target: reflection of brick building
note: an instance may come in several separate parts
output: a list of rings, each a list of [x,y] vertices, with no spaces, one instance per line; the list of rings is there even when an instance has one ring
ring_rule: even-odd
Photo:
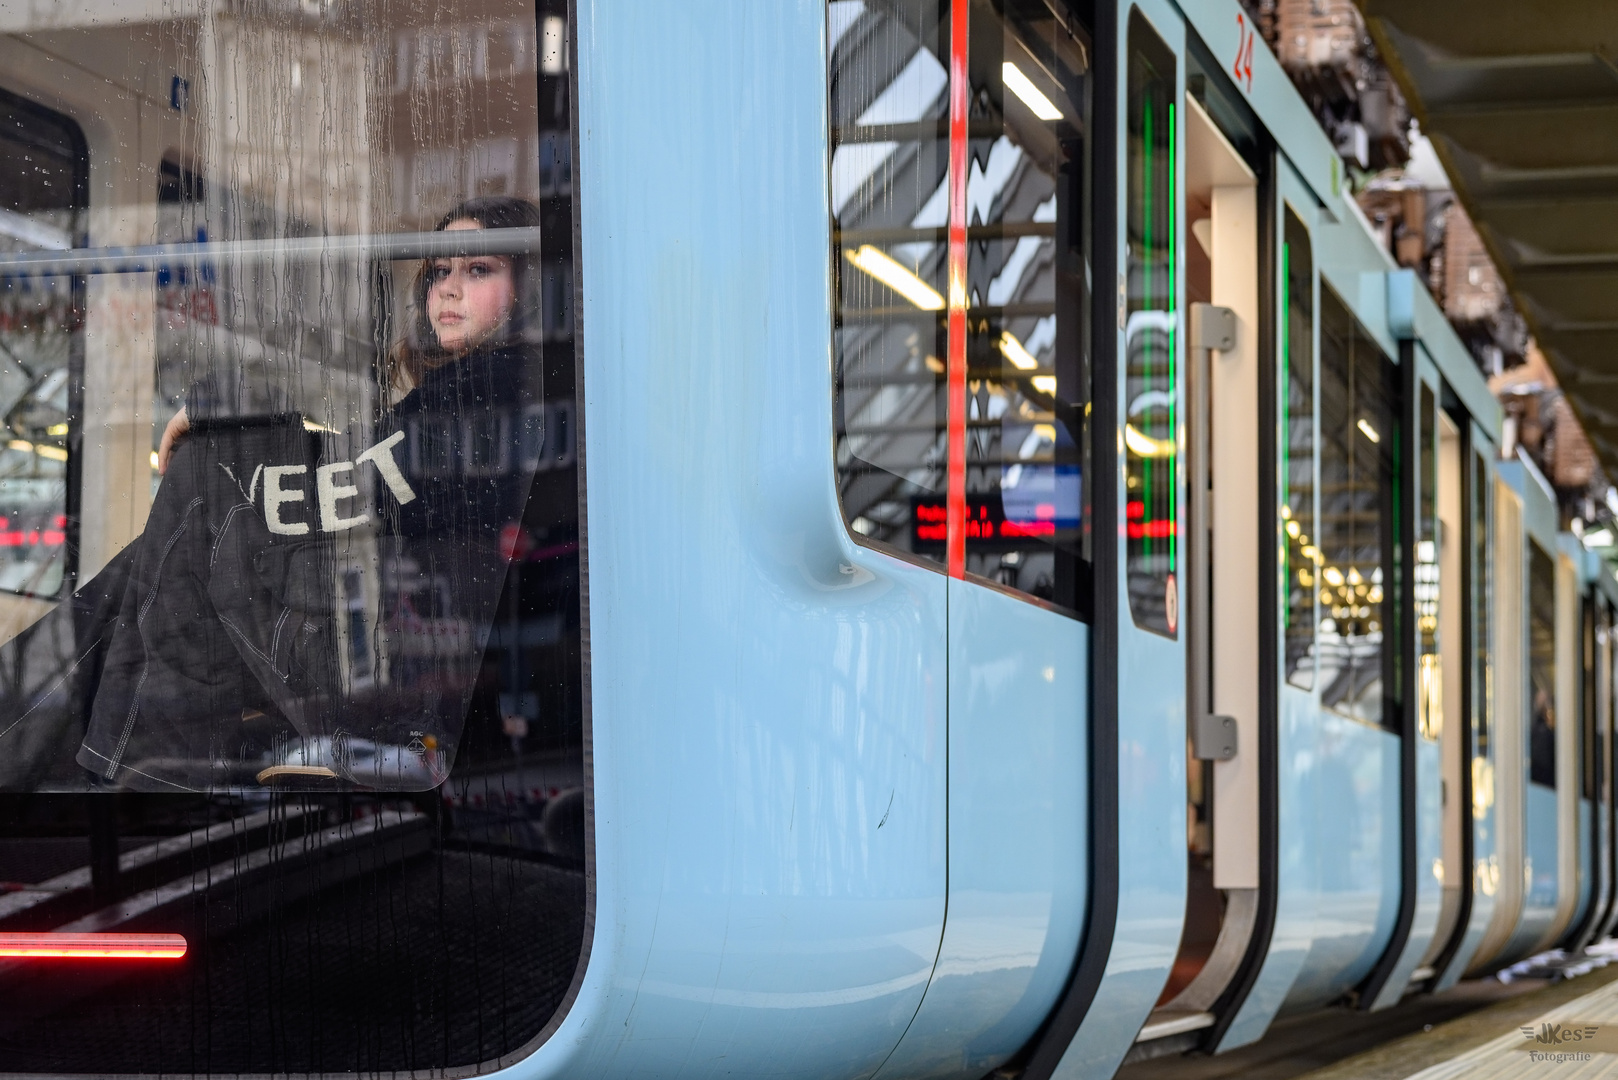
[[[1408,109],[1384,67],[1378,62],[1362,18],[1351,0],[1244,0],[1244,5],[1263,36],[1332,139],[1342,157],[1362,169],[1377,170],[1402,163],[1408,155]]]
[[[1505,415],[1504,440],[1509,450],[1514,443],[1526,451],[1555,489],[1563,522],[1578,518],[1590,523],[1610,515],[1604,501],[1610,485],[1595,456],[1594,449],[1538,347],[1530,344],[1525,362],[1490,379],[1490,387],[1500,401]]]

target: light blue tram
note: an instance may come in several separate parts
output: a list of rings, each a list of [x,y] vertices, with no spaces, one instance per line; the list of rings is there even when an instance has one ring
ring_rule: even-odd
[[[0,13],[0,334],[8,441],[0,456],[0,699],[18,703],[0,734],[0,948],[114,933],[183,936],[186,956],[163,965],[13,954],[0,978],[0,1075],[347,1073],[545,1077],[1110,1077],[1126,1060],[1254,1043],[1277,1017],[1338,1004],[1381,1010],[1554,947],[1582,948],[1618,925],[1612,747],[1618,579],[1561,527],[1548,485],[1511,441],[1479,370],[1415,276],[1393,263],[1347,191],[1338,156],[1235,0],[834,0],[783,5],[482,0],[452,8],[361,0],[82,2]],[[317,485],[265,494],[349,531],[302,541],[316,585],[285,605],[330,652],[319,732],[243,679],[208,723],[205,754],[140,757],[127,775],[77,770],[78,728],[34,736],[39,711],[83,703],[89,597],[180,489],[156,472],[164,422],[207,392],[232,400],[209,431],[301,417]],[[514,273],[534,396],[415,416],[407,404],[435,369],[390,375],[409,343],[421,298],[477,260]],[[480,608],[462,598],[487,582],[420,555],[384,499],[432,482],[452,492],[518,475],[527,507],[496,526],[508,577]],[[401,416],[395,474],[342,488],[332,438]],[[472,198],[522,200],[541,225],[439,233]],[[386,726],[429,702],[439,727]]]

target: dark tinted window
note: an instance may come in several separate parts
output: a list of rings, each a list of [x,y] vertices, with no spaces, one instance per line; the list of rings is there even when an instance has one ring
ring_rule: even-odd
[[[1556,622],[1556,572],[1554,559],[1537,543],[1529,543],[1529,572],[1530,778],[1532,782],[1551,787],[1556,786],[1557,664],[1555,632]]]
[[[1130,18],[1126,118],[1126,269],[1121,287],[1127,294],[1121,315],[1125,337],[1126,567],[1130,608],[1137,625],[1173,637],[1178,630],[1178,305],[1176,264],[1177,134],[1175,57],[1137,10]]]
[[[831,198],[836,227],[837,466],[843,509],[852,531],[872,541],[1077,611],[1088,607],[1088,536],[1084,510],[1087,405],[1090,391],[1086,243],[1090,42],[1081,23],[1044,2],[1009,0],[972,11],[968,42],[953,42],[948,7],[934,1],[878,6],[844,2],[829,4],[833,146]],[[959,125],[962,175],[952,189],[948,55],[955,44],[966,48],[970,86]],[[964,282],[952,310],[948,283],[952,264]]]
[[[1320,495],[1318,600],[1320,605],[1317,670],[1324,705],[1343,714],[1371,723],[1397,724],[1396,694],[1396,533],[1400,488],[1398,477],[1398,399],[1394,367],[1334,293],[1321,288],[1320,424]]]
[[[77,589],[0,651],[0,933],[88,930],[181,936],[183,958],[139,961],[33,960],[0,964],[0,1071],[30,1074],[418,1074],[485,1070],[535,1044],[566,998],[583,949],[587,895],[576,359],[573,335],[572,123],[565,4],[499,0],[433,11],[361,2],[235,6],[172,4],[133,13],[89,4],[72,30],[14,30],[5,43],[59,89],[52,101],[107,136],[90,144],[92,230],[84,300],[82,472],[86,483]],[[52,278],[50,245],[0,250],[0,281],[38,298]],[[183,401],[192,428],[160,483],[154,472],[158,433]],[[49,324],[50,348],[71,356],[76,327]],[[28,158],[7,154],[0,178],[28,173]],[[456,304],[494,282],[482,314]],[[435,231],[451,216],[480,230]]]
[[[1472,683],[1471,706],[1475,754],[1481,759],[1490,755],[1491,723],[1493,700],[1492,640],[1493,565],[1492,470],[1483,454],[1472,457],[1470,502],[1471,568],[1470,608],[1472,649],[1471,672]],[[1492,800],[1492,783],[1488,793]]]

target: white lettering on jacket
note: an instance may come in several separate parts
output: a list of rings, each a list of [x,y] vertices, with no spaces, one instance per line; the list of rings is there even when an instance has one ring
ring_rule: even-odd
[[[345,531],[367,523],[370,515],[365,511],[354,517],[343,517],[338,514],[337,504],[339,500],[354,498],[360,494],[359,489],[351,483],[338,483],[338,474],[353,474],[354,463],[346,461],[319,466],[316,471],[316,484],[322,532],[334,532]]]
[[[281,482],[284,477],[307,474],[307,465],[271,466],[264,469],[265,487],[265,514],[267,526],[272,533],[283,535],[305,535],[311,530],[307,522],[288,522],[281,518],[281,505],[290,502],[302,502],[306,498],[301,487],[294,489],[283,488]]]
[[[342,461],[316,467],[317,499],[321,532],[339,532],[355,528],[370,521],[368,511],[353,517],[344,517],[339,512],[337,502],[358,497],[360,492],[357,486],[347,481],[358,464],[368,462],[373,464],[393,495],[402,506],[418,497],[406,480],[393,456],[393,450],[406,436],[400,431],[358,455],[354,462]],[[283,477],[307,475],[307,465],[260,467],[264,478],[264,508],[266,523],[271,532],[280,535],[304,535],[310,532],[309,523],[282,519],[281,510],[282,504],[304,502],[305,494],[301,487],[290,489],[282,486]],[[256,488],[260,471],[255,470],[249,496]]]
[[[407,482],[393,456],[393,448],[404,440],[405,432],[399,431],[357,456],[356,463],[369,461],[373,463],[400,505],[407,504],[415,499],[416,495]]]

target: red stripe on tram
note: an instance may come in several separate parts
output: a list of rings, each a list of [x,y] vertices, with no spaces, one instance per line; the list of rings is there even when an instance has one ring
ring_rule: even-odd
[[[949,123],[949,152],[947,374],[947,573],[954,578],[965,578],[966,401],[967,375],[966,337],[967,263],[968,114],[970,99],[968,56],[969,0],[952,0],[951,9]]]
[[[175,959],[183,957],[187,951],[187,941],[182,935],[169,933],[42,933],[0,933],[0,957],[40,959]]]

